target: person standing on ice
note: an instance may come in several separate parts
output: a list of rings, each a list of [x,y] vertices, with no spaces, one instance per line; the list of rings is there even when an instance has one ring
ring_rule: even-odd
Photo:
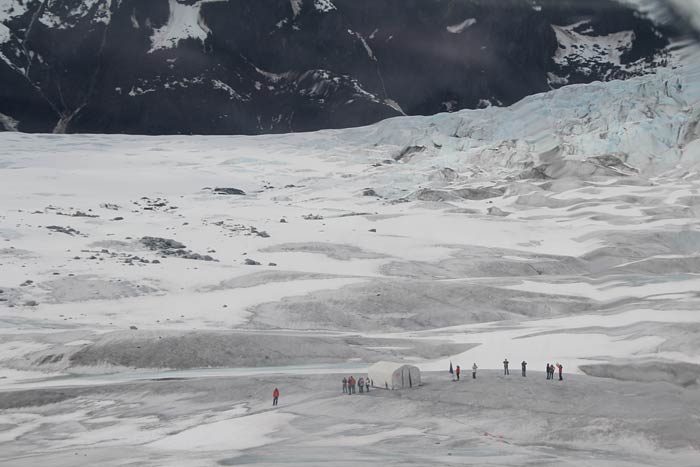
[[[342,380],[342,389],[343,393],[347,393],[347,390],[348,382],[346,377],[345,376]]]
[[[449,372],[452,376],[452,380],[454,381],[454,371],[453,366],[451,361],[450,360]]]
[[[478,367],[477,366],[475,362],[472,367],[472,371],[473,379],[476,379],[476,375]]]
[[[509,375],[509,362],[507,358],[503,361],[504,371],[504,375]]]
[[[559,375],[559,381],[562,381],[563,379],[562,375],[563,367],[560,363],[556,363],[558,364],[556,365],[558,369]]]
[[[549,380],[550,378],[550,365],[548,362],[546,365],[546,379]]]
[[[364,378],[362,377],[360,377],[358,381],[359,388],[359,392],[362,393],[364,392]]]
[[[365,380],[365,388],[367,393],[369,393],[370,389],[370,385],[371,381],[369,377],[368,376]]]
[[[522,371],[522,376],[525,377],[526,377],[526,372],[527,362],[523,360],[521,363]]]
[[[278,401],[280,394],[278,388],[275,388],[273,392],[273,406],[277,406],[278,405]]]
[[[460,379],[461,369],[459,365],[457,365],[455,369],[455,373],[457,381],[461,380]]]

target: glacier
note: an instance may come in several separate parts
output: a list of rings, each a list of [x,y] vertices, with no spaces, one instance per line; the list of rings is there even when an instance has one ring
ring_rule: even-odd
[[[699,458],[700,280],[700,62],[696,46],[677,46],[672,64],[654,74],[621,81],[568,86],[526,98],[512,106],[421,117],[402,117],[355,129],[263,136],[172,136],[0,134],[0,463],[16,466],[50,465],[285,465],[381,463],[388,465],[565,465],[696,466]],[[370,363],[389,359],[409,362],[423,369],[424,387],[397,395],[378,390],[350,398],[339,391],[343,374],[362,374]],[[478,379],[452,383],[447,370],[450,363],[480,367]],[[530,363],[528,378],[501,375],[502,358]],[[546,381],[541,370],[547,361],[564,363],[564,382]],[[269,397],[274,387],[281,388],[281,405],[272,412]]]

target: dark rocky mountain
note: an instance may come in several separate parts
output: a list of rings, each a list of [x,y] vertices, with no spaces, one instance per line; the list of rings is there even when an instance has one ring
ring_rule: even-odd
[[[566,84],[625,78],[648,72],[667,61],[669,40],[679,32],[654,24],[629,7],[610,0],[92,0],[4,0],[0,2],[0,128],[32,132],[55,132],[249,134],[301,131],[368,124],[391,116],[425,114],[496,105],[509,105],[526,96]]]

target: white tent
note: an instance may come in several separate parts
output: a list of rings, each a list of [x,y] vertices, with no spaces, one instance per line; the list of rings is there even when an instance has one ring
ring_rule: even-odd
[[[373,387],[393,390],[418,387],[421,383],[420,369],[414,366],[390,362],[379,362],[368,368],[368,376]]]

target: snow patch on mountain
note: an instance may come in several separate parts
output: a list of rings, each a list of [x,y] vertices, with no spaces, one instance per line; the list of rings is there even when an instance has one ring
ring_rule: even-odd
[[[38,19],[41,23],[50,28],[59,29],[69,29],[74,27],[81,21],[88,16],[92,22],[108,24],[111,18],[111,12],[112,0],[82,0],[75,8],[67,9],[62,2],[53,0],[48,2],[41,15]]]
[[[632,48],[635,37],[634,31],[624,31],[602,36],[593,36],[585,34],[593,31],[587,28],[579,29],[587,24],[586,20],[567,26],[552,26],[557,38],[559,46],[554,58],[555,62],[561,65],[570,65],[577,62],[584,70],[588,62],[603,62],[612,63],[621,66],[621,56]]]
[[[135,83],[131,87],[127,95],[131,97],[135,97],[162,90],[173,91],[181,89],[187,89],[196,86],[200,86],[210,82],[213,88],[225,90],[227,92],[231,91],[236,92],[219,80],[206,81],[204,76],[199,75],[188,77],[183,77],[179,79],[165,79],[160,77],[157,79],[151,80],[137,79]],[[247,101],[251,96],[242,97],[238,100]],[[121,93],[121,90],[116,91]]]
[[[9,41],[11,38],[12,33],[11,32],[4,24],[0,23],[0,44],[2,44]]]
[[[27,5],[21,0],[0,0],[0,45],[4,44],[10,41],[12,37],[12,31],[5,25],[14,18],[24,15],[28,9]],[[9,60],[0,53],[0,58],[12,67],[14,67]]]
[[[0,0],[0,20],[8,20],[14,17],[21,16],[28,11],[28,2],[24,0]]]
[[[625,60],[625,55],[632,52],[638,40],[634,31],[630,30],[621,31],[605,35],[598,35],[595,29],[587,19],[567,26],[551,25],[559,45],[552,59],[557,66],[558,70],[553,72],[548,72],[548,82],[552,88],[560,87],[569,84],[584,82],[595,76],[600,80],[623,79],[653,72],[657,68],[668,66],[674,55],[673,50],[684,48],[687,44],[678,44],[674,47],[668,47],[655,57],[638,59],[634,61]]]
[[[290,0],[290,4],[292,9],[293,15],[296,18],[301,12],[301,11],[303,4],[303,0]]]
[[[475,18],[468,18],[460,23],[453,25],[447,26],[446,28],[449,33],[455,34],[459,34],[463,32],[478,22]]]
[[[361,33],[348,29],[348,33],[351,35],[355,36],[362,44],[366,51],[368,56],[371,60],[376,61],[376,56],[375,56],[373,51],[364,37]]]
[[[163,27],[155,30],[151,38],[152,46],[150,50],[151,53],[160,49],[173,48],[177,46],[181,40],[190,39],[195,39],[204,42],[209,35],[210,31],[204,22],[200,14],[201,6],[205,3],[215,3],[227,0],[201,0],[191,4],[184,4],[180,3],[176,0],[169,0],[170,13],[168,21]]]
[[[250,99],[250,97],[246,98],[240,94],[227,84],[219,80],[212,80],[212,84],[215,89],[219,89],[225,91],[229,95],[231,99],[241,101],[245,101]]]
[[[326,13],[337,9],[336,7],[331,0],[315,0],[314,5],[315,7],[318,11]]]
[[[0,24],[0,46],[1,46],[11,41],[13,37],[13,33],[8,27],[1,23]],[[5,63],[13,70],[19,73],[24,73],[24,69],[16,64],[5,54],[0,47],[0,61]],[[17,56],[19,56],[20,51],[16,51]]]
[[[145,89],[140,87],[132,87],[129,93],[127,94],[131,97],[134,97],[144,95],[150,92],[154,92],[157,90],[154,88],[149,88]]]
[[[254,65],[254,68],[256,72],[263,76],[269,81],[273,83],[277,83],[289,77],[291,73],[286,73],[280,74],[267,71],[260,68]]]
[[[384,100],[384,103],[391,107],[400,113],[404,116],[406,116],[407,115],[401,107],[395,100],[388,98]]]
[[[17,131],[17,129],[18,121],[4,114],[0,113],[0,126],[4,128],[6,132],[7,131]]]

